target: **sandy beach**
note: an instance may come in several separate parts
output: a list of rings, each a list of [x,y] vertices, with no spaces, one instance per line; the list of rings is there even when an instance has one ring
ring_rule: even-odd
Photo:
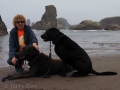
[[[52,78],[45,78],[39,77],[35,78],[35,77],[20,79],[8,81],[7,79],[5,82],[0,81],[0,89],[3,90],[119,90],[120,88],[120,83],[119,79],[120,75],[120,60],[119,62],[120,54],[120,50],[118,49],[116,50],[103,50],[102,52],[98,52],[89,54],[89,55],[91,59],[93,64],[93,68],[97,71],[101,72],[104,71],[114,71],[118,73],[118,75],[108,76],[101,76],[91,75],[84,77],[76,77],[78,78],[69,77],[69,76],[72,72],[67,74],[67,77],[62,77],[58,75],[54,75],[50,77]],[[1,71],[0,77],[1,79],[9,74],[13,74],[14,72],[14,68],[11,66],[8,67],[0,68],[0,73]]]
[[[89,55],[92,61],[93,65],[93,69],[99,72],[109,71],[113,71],[118,73],[117,75],[109,76],[101,76],[91,75],[91,74],[85,77],[76,77],[78,78],[69,77],[72,72],[68,73],[67,76],[68,77],[62,77],[58,75],[54,75],[49,78],[37,77],[36,79],[35,77],[20,79],[8,81],[7,79],[5,82],[0,81],[0,90],[120,90],[120,83],[119,79],[120,75],[120,42],[119,40],[120,36],[118,31],[114,32],[110,31],[78,31],[64,30],[66,31],[62,31],[69,36],[81,46]],[[2,47],[0,51],[0,62],[1,60],[0,67],[1,65],[0,72],[0,78],[2,79],[4,77],[8,76],[8,74],[14,74],[14,67],[12,66],[8,66],[7,62],[6,61],[8,57],[8,37],[10,36],[4,36],[6,37],[1,37],[0,42],[0,47]],[[45,53],[45,54],[49,55],[49,42],[46,42],[46,43],[40,38],[40,34],[44,33],[42,32],[44,31],[36,31],[35,34],[37,35],[39,42],[40,51]],[[54,45],[52,45],[52,58],[58,58],[55,53],[53,47],[54,49]]]

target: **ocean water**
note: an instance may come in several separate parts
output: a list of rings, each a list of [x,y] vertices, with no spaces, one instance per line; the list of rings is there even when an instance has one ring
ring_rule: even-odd
[[[113,50],[119,50],[120,48],[120,31],[113,31],[97,30],[59,30],[62,32],[66,35],[70,37],[73,40],[78,43],[80,47],[82,47],[89,55],[97,52],[102,52],[104,51],[109,52]],[[8,57],[9,45],[8,47],[9,43],[9,34],[5,36],[0,36],[0,67],[4,67],[8,66],[7,61]],[[45,54],[49,55],[50,45],[50,43],[48,42],[44,42],[41,38],[40,36],[46,31],[44,30],[34,30],[34,32],[36,35],[38,39],[39,44],[40,52],[44,52]],[[51,47],[52,53],[52,57],[54,58],[58,58],[54,51],[54,46],[52,43],[52,49]]]

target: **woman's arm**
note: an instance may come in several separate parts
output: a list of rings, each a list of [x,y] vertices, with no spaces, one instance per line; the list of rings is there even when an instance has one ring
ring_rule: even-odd
[[[32,45],[38,50],[39,50],[38,44],[38,40],[35,34],[32,29],[31,27],[30,30],[30,40],[32,41]]]
[[[12,32],[13,31],[10,31],[9,42],[9,58],[11,58],[15,56],[16,51],[14,37],[13,39],[14,36]]]

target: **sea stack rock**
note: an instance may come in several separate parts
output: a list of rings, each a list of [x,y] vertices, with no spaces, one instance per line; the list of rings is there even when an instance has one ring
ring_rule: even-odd
[[[70,27],[70,29],[77,30],[102,30],[102,28],[99,22],[94,21],[90,20],[85,20],[83,21],[77,25],[74,25]]]
[[[111,25],[116,27],[116,25],[120,25],[120,16],[115,16],[117,17],[108,17],[101,20],[100,20],[99,24],[100,23],[103,29],[105,28],[110,26],[111,27]],[[109,26],[108,26],[108,25],[109,25]]]
[[[27,19],[26,24],[30,26],[31,24],[30,19]]]
[[[106,26],[104,30],[120,30],[120,25],[114,24],[110,24]]]
[[[46,10],[41,19],[41,21],[37,21],[32,27],[34,29],[41,30],[45,30],[51,28],[57,28],[57,21],[56,16],[57,18],[57,13],[56,9],[54,5],[48,5],[50,6],[45,6],[45,10]]]
[[[68,29],[70,26],[67,20],[63,18],[58,18],[57,21],[57,28],[62,29]]]
[[[8,34],[6,25],[5,24],[2,20],[1,15],[0,16],[0,36],[5,35],[7,35]]]

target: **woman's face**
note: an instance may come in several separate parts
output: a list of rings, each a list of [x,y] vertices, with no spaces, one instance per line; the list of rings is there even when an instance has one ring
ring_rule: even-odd
[[[19,30],[24,29],[25,21],[23,20],[16,20],[15,23],[16,26]]]

